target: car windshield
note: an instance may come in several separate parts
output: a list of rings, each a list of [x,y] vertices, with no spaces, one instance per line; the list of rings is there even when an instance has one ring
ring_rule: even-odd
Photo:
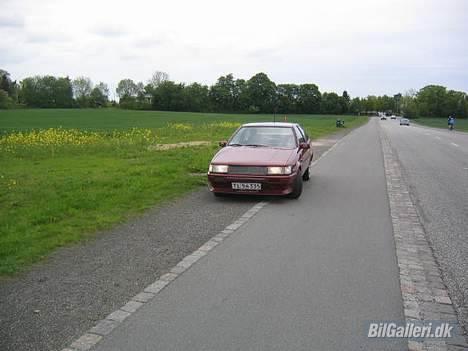
[[[294,133],[292,128],[288,127],[271,127],[260,126],[256,127],[242,127],[232,138],[228,145],[231,146],[241,146],[264,147],[269,147],[286,148],[290,149],[296,147],[296,142]]]

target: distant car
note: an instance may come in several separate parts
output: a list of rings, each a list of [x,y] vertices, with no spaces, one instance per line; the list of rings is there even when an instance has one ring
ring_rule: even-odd
[[[395,120],[398,118],[394,115],[392,115],[391,118],[391,120]]]
[[[233,135],[228,142],[221,142],[222,149],[213,157],[209,166],[208,175],[209,188],[215,195],[228,194],[278,195],[287,195],[293,198],[298,198],[302,192],[302,182],[309,180],[309,169],[313,156],[310,138],[299,124],[293,123],[251,123],[242,125]]]
[[[381,116],[380,120],[387,120],[386,116]]]
[[[410,122],[409,119],[405,118],[401,118],[400,121],[400,125],[403,125],[410,126]]]

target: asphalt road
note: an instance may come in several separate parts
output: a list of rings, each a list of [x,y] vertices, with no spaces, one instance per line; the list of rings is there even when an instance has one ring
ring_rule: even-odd
[[[413,200],[416,204],[427,235],[443,274],[443,279],[456,306],[462,323],[468,327],[468,134],[418,126],[413,124],[409,127],[402,126],[396,121],[387,120],[379,122],[389,137],[392,147],[396,152],[402,165],[404,175],[409,185]]]
[[[402,304],[380,142],[377,119],[349,135],[313,168],[311,181],[305,184],[302,197],[296,201],[275,199],[247,223],[139,310],[127,319],[96,347],[98,351],[189,350],[400,350],[406,349],[406,340],[373,340],[367,338],[367,322],[373,320],[403,320]]]
[[[85,242],[58,250],[47,259],[12,279],[0,279],[0,351],[44,351],[61,350],[111,312],[118,308],[149,284],[168,271],[177,263],[235,220],[260,200],[250,197],[215,198],[204,188],[169,204],[164,204],[127,223],[102,233]],[[344,135],[343,131],[326,139],[315,141],[315,157],[319,156]]]

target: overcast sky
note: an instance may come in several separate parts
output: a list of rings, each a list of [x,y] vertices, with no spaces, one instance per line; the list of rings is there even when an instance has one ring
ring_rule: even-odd
[[[324,91],[341,92],[346,89],[353,96],[365,96],[369,94],[393,94],[413,88],[418,89],[428,84],[441,84],[453,89],[468,91],[468,1],[462,0],[285,0],[281,1],[239,0],[232,1],[212,0],[124,0],[0,0],[0,67],[10,72],[14,80],[37,74],[88,76],[95,82],[103,81],[113,88],[120,79],[127,78],[146,82],[154,70],[166,71],[172,80],[189,83],[196,81],[212,85],[220,75],[233,73],[235,77],[247,79],[257,72],[266,72],[275,83],[315,83]]]

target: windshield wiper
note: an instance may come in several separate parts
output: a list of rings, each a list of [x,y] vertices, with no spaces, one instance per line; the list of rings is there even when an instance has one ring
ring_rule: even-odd
[[[268,147],[268,145],[256,144],[245,144],[235,143],[231,143],[233,144],[228,144],[228,146],[239,146],[256,147]]]

